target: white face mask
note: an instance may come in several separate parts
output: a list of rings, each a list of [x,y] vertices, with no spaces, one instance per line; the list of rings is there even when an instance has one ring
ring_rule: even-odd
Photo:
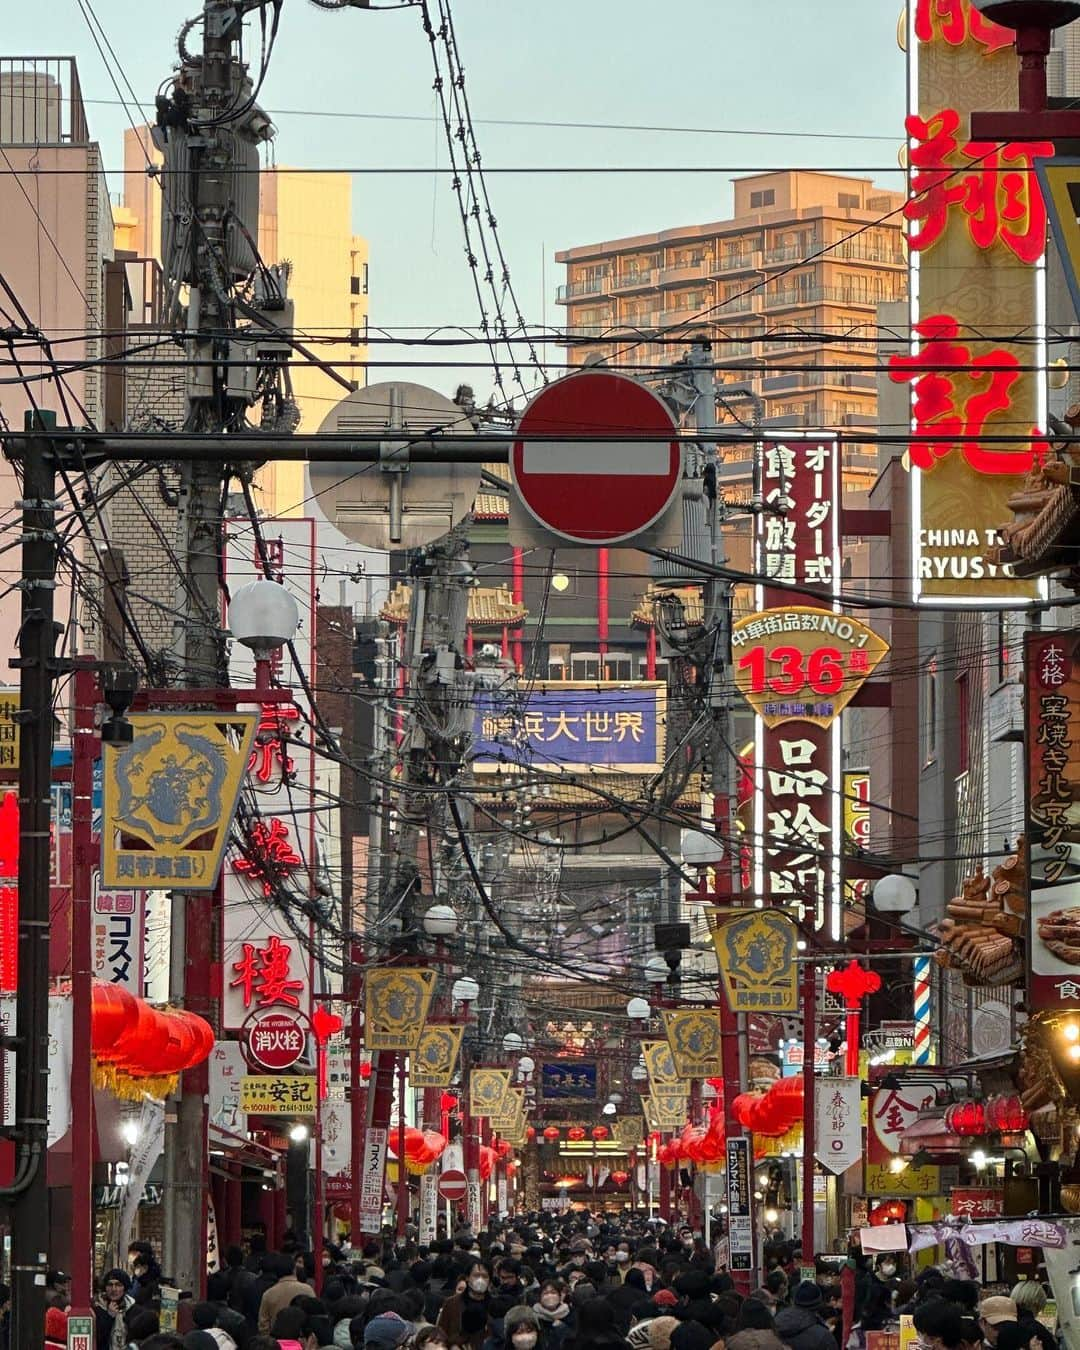
[[[483,1276],[477,1276],[469,1279],[468,1283],[470,1290],[476,1293],[482,1293],[486,1292],[489,1286],[489,1281],[487,1277]]]
[[[537,1333],[533,1331],[524,1331],[522,1332],[514,1333],[512,1337],[512,1345],[519,1350],[529,1350],[537,1344]]]
[[[629,1252],[618,1250],[615,1255],[615,1261],[620,1264],[626,1263],[630,1260],[630,1256]]]
[[[884,1264],[880,1267],[880,1271],[883,1276],[887,1278],[890,1278],[896,1274],[896,1266],[890,1263],[888,1264]]]
[[[554,1310],[561,1304],[561,1298],[557,1293],[549,1292],[542,1295],[540,1299],[541,1306],[549,1310]]]

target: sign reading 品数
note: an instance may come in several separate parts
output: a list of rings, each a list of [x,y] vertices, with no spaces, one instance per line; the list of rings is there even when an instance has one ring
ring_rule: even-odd
[[[791,720],[802,720],[827,729],[890,650],[887,643],[861,621],[820,608],[800,605],[765,610],[740,619],[733,625],[732,640],[735,685],[770,729]]]
[[[474,728],[477,769],[507,760],[540,768],[569,764],[605,766],[626,771],[654,772],[664,758],[665,687],[658,683],[537,684],[524,699],[507,700],[492,692],[477,695]]]
[[[1028,858],[1031,891],[1028,946],[1030,963],[1029,1002],[1034,1011],[1080,1007],[1080,884],[1077,865],[1080,845],[1080,642],[1074,632],[1028,633],[1025,648],[1027,697]]]
[[[914,98],[907,120],[909,177],[908,244],[919,269],[910,313],[917,349],[890,357],[891,379],[910,391],[913,438],[909,452],[913,476],[916,596],[965,600],[1032,595],[1033,582],[1017,580],[985,557],[998,544],[997,527],[1011,519],[1008,498],[1018,490],[1042,440],[1038,366],[1024,337],[1037,321],[1038,267],[1045,245],[1046,215],[1034,165],[1054,151],[1051,143],[975,143],[969,134],[972,110],[1015,106],[1016,59],[1011,30],[994,29],[966,0],[918,0],[908,5],[907,47]]]
[[[245,1075],[240,1081],[240,1111],[250,1114],[311,1114],[315,1113],[317,1098],[315,1076],[259,1075]]]

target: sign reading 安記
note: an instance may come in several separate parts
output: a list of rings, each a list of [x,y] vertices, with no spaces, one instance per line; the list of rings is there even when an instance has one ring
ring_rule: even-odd
[[[245,1075],[240,1081],[240,1110],[245,1113],[266,1115],[273,1114],[313,1114],[317,1106],[316,1077],[304,1075]]]

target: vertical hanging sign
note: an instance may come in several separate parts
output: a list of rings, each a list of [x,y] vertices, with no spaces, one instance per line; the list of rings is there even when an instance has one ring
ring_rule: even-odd
[[[1013,32],[987,22],[967,0],[913,0],[908,6],[909,113],[908,118],[909,199],[905,207],[911,274],[911,352],[890,358],[890,379],[911,391],[914,588],[918,598],[969,601],[1032,596],[1033,582],[1015,580],[986,556],[997,545],[996,527],[1010,520],[1009,496],[1017,492],[1040,449],[1045,416],[1039,305],[1047,220],[1034,162],[1054,153],[1049,142],[976,143],[969,137],[972,110],[1015,106],[1017,59]]]
[[[751,1270],[753,1265],[753,1243],[750,1141],[744,1135],[726,1139],[726,1168],[729,1244],[729,1269],[734,1270]]]
[[[753,618],[742,625],[748,640],[767,636],[771,642],[764,679],[772,699],[755,722],[755,894],[767,905],[783,905],[812,918],[814,927],[840,938],[841,906],[838,863],[841,829],[840,720],[820,717],[815,702],[793,701],[794,690],[803,690],[806,680],[801,648],[783,642],[783,621],[777,614],[761,613],[756,618],[762,633],[752,630]],[[811,620],[819,610],[822,623],[832,620],[839,607],[831,600],[839,585],[840,454],[835,438],[795,439],[765,445],[762,478],[765,509],[757,518],[758,610],[779,610],[796,600]]]

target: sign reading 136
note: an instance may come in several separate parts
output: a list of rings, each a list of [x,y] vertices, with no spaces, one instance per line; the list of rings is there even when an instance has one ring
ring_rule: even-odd
[[[768,610],[746,616],[733,626],[732,640],[735,685],[769,728],[788,721],[806,721],[828,728],[889,651],[888,644],[868,627],[857,620],[821,608],[795,606]]]

